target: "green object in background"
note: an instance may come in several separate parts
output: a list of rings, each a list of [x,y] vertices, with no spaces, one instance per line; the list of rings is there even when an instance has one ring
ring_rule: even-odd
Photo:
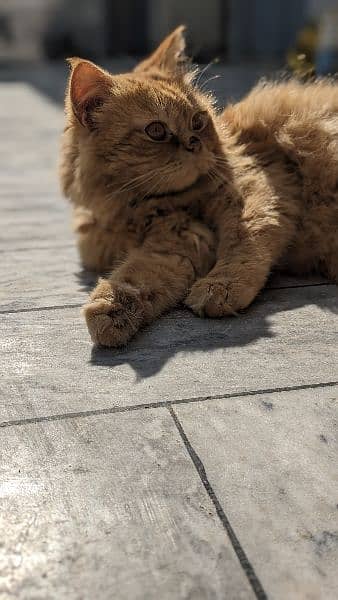
[[[307,79],[316,75],[323,76],[328,75],[332,75],[338,72],[338,4],[334,7],[328,8],[324,13],[313,20],[308,22],[305,27],[301,30],[297,36],[295,47],[290,49],[287,55],[287,62],[289,67],[294,74],[302,79]]]
[[[319,31],[318,23],[314,22],[309,22],[299,33],[296,40],[296,44],[294,48],[290,49],[287,55],[287,63],[292,72],[298,77],[305,79],[309,78],[315,75],[316,70],[315,65],[315,60],[318,41],[318,29]]]

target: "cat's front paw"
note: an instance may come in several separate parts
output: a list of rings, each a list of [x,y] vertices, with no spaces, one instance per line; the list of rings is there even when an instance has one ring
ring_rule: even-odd
[[[184,303],[201,317],[209,317],[218,318],[230,315],[236,315],[238,311],[247,307],[252,301],[256,294],[252,288],[238,283],[231,282],[228,280],[217,280],[213,278],[204,278],[199,280],[193,285],[189,294]]]
[[[102,280],[94,291],[91,297],[91,301],[83,307],[83,312],[91,338],[94,344],[111,347],[116,347],[125,345],[130,339],[135,334],[142,324],[144,313],[140,292],[130,286],[115,285]]]

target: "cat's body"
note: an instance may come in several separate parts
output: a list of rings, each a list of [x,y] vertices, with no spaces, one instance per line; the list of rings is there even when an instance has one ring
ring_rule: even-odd
[[[86,61],[75,61],[67,99],[68,123],[64,135],[61,170],[62,187],[74,204],[74,223],[81,257],[85,267],[99,271],[113,271],[107,279],[101,279],[84,311],[93,342],[111,346],[123,344],[143,325],[183,299],[197,314],[218,317],[233,313],[248,306],[263,286],[272,268],[279,264],[296,272],[319,271],[334,281],[338,282],[338,86],[329,82],[303,85],[293,82],[257,86],[242,102],[227,107],[222,114],[216,114],[209,100],[195,89],[178,66],[185,45],[180,28],[166,39],[157,51],[131,75],[111,77]]]

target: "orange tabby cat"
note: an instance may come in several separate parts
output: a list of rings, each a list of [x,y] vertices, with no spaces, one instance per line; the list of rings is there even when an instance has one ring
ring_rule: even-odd
[[[247,307],[264,285],[272,267],[280,264],[298,272],[318,270],[334,281],[338,282],[338,86],[328,81],[302,85],[294,81],[257,86],[244,100],[217,114],[210,97],[197,89],[185,64],[183,26],[167,37],[150,58],[144,61],[131,73],[113,76],[88,61],[74,59],[66,98],[67,123],[63,138],[61,166],[61,179],[64,192],[74,204],[74,222],[80,254],[85,268],[112,272],[107,278],[100,280],[83,311],[94,343],[110,346],[124,345],[137,330],[183,299],[200,316],[222,317]]]

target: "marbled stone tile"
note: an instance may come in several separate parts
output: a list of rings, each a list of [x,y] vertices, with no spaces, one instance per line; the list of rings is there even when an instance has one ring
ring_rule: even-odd
[[[204,465],[210,482],[237,533],[240,543],[245,547],[249,558],[269,597],[275,600],[336,600],[338,596],[338,485],[337,465],[338,445],[338,386],[332,387],[263,395],[196,404],[188,406],[176,406],[175,410],[191,443]],[[290,372],[296,366],[290,362]]]
[[[121,600],[185,600],[189,598],[196,600],[251,600],[255,597],[213,506],[186,451],[168,411],[158,410],[30,425],[2,430],[0,491],[2,508],[0,517],[5,534],[0,547],[2,577],[0,591],[1,598],[15,597],[19,600],[43,600],[54,598],[60,600],[110,600],[114,598]]]

